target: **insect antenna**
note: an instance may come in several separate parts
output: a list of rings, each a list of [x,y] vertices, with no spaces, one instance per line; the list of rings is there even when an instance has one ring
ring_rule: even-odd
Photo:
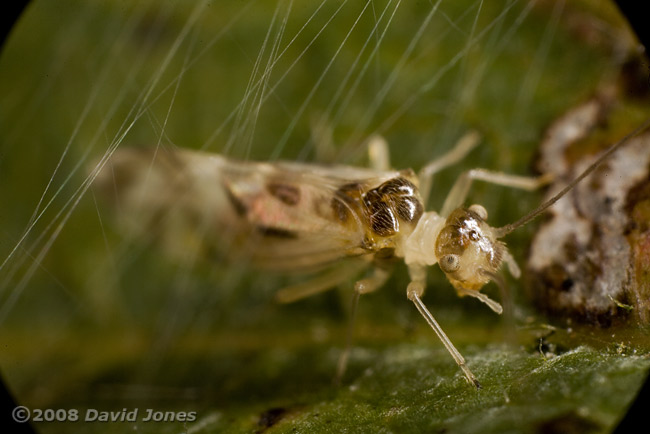
[[[602,164],[608,157],[630,141],[631,139],[639,134],[650,126],[650,118],[641,125],[618,141],[602,154],[597,160],[574,179],[564,188],[550,199],[540,205],[535,209],[514,222],[498,228],[494,229],[496,237],[500,238],[512,232],[516,229],[530,222],[544,212],[578,184],[582,180]]]

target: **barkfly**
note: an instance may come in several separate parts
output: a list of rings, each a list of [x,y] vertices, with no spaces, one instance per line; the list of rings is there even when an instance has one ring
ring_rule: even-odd
[[[502,312],[501,305],[479,291],[489,281],[504,284],[498,272],[504,263],[512,276],[520,277],[520,270],[501,238],[545,211],[633,136],[647,127],[647,123],[608,149],[599,159],[555,196],[516,222],[500,227],[489,226],[487,209],[480,205],[463,206],[472,182],[476,180],[531,191],[551,181],[548,176],[532,178],[479,169],[465,171],[453,185],[439,212],[425,211],[434,173],[460,161],[480,141],[477,133],[468,133],[448,152],[425,166],[417,175],[411,170],[396,171],[389,168],[387,144],[379,137],[369,140],[371,168],[357,168],[345,166],[324,166],[285,162],[272,163],[236,161],[219,155],[179,149],[120,149],[95,167],[98,185],[120,200],[120,215],[128,221],[137,215],[147,232],[163,219],[178,221],[179,214],[189,220],[204,242],[241,246],[255,266],[283,271],[322,270],[313,280],[280,290],[277,294],[279,302],[290,302],[324,291],[357,276],[363,268],[374,267],[368,277],[356,281],[354,287],[352,321],[360,295],[375,291],[384,284],[389,275],[386,259],[399,258],[408,266],[410,280],[405,293],[445,346],[470,383],[481,387],[462,357],[423,302],[427,267],[438,264],[460,296],[473,296],[498,313]],[[337,372],[338,379],[345,369],[350,347],[351,331],[347,348],[340,357]],[[357,264],[341,271],[336,267],[342,259]]]

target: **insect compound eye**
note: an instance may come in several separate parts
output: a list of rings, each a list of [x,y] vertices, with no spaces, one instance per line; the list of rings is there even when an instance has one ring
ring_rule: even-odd
[[[443,256],[440,260],[440,265],[441,269],[445,272],[453,272],[459,269],[460,265],[460,259],[459,255],[453,254],[448,254]]]
[[[473,204],[467,209],[475,213],[479,216],[481,220],[487,220],[488,216],[487,210],[482,206],[478,204]]]

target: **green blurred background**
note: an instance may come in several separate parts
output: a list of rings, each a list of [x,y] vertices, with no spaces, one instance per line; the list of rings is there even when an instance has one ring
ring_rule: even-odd
[[[635,42],[614,7],[607,2],[445,1],[441,2],[223,1],[202,3],[169,1],[65,1],[32,1],[10,35],[0,58],[0,355],[0,369],[19,402],[33,408],[147,408],[198,411],[197,423],[138,424],[139,432],[300,431],[334,431],[355,425],[361,431],[533,432],[567,425],[581,431],[608,431],[625,410],[650,363],[636,333],[617,336],[588,329],[559,344],[548,344],[546,321],[527,305],[520,282],[509,282],[517,303],[515,327],[472,300],[459,300],[438,269],[431,271],[426,302],[486,387],[479,393],[467,386],[451,360],[404,295],[408,279],[400,267],[383,290],[362,299],[356,343],[344,387],[330,384],[345,336],[349,288],[281,307],[272,303],[273,291],[297,278],[255,273],[244,263],[224,265],[200,258],[185,263],[163,253],[158,245],[125,236],[115,224],[110,208],[86,186],[88,171],[110,146],[164,145],[207,150],[250,160],[282,159],[366,165],[365,139],[378,132],[390,142],[393,167],[417,169],[447,150],[469,129],[481,131],[483,142],[462,164],[437,175],[429,208],[439,208],[451,184],[462,170],[479,167],[528,175],[545,126],[616,79],[620,65],[634,50]],[[540,195],[475,184],[469,200],[485,205],[495,227],[512,221],[539,203]],[[533,224],[507,238],[514,257],[523,264]],[[131,424],[74,424],[78,431],[121,432]],[[71,427],[60,423],[37,424],[42,432],[64,432]],[[179,241],[178,256],[192,256]],[[499,298],[497,288],[488,286],[487,293]]]

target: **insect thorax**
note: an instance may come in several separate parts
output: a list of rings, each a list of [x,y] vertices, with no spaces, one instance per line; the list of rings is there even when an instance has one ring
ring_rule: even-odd
[[[377,252],[398,248],[401,241],[411,233],[423,214],[423,204],[417,186],[407,178],[408,174],[392,178],[373,188],[369,188],[364,184],[356,182],[346,184],[338,189],[332,201],[332,208],[339,221],[343,224],[361,224],[364,230],[363,248],[367,250]]]

